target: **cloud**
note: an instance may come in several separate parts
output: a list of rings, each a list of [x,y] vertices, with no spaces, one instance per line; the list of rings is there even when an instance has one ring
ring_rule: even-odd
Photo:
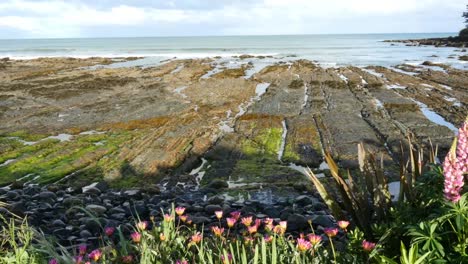
[[[114,0],[72,0],[68,1],[50,0],[4,0],[0,5],[0,26],[6,28],[5,32],[16,32],[17,37],[63,37],[102,36],[107,29],[108,35],[115,35],[115,32],[126,35],[164,35],[249,34],[289,34],[387,32],[407,32],[456,31],[462,27],[461,13],[465,7],[465,0],[352,0],[333,0],[323,1],[301,0],[183,0],[161,1],[139,0],[132,1]],[[0,27],[0,37],[7,37],[3,31]],[[438,22],[432,18],[437,16]]]

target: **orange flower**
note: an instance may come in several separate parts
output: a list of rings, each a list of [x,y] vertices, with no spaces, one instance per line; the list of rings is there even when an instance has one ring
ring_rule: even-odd
[[[350,223],[349,221],[338,221],[338,225],[341,229],[346,231],[346,230]]]
[[[175,207],[175,211],[178,216],[179,216],[183,215],[186,209],[185,207],[177,207],[176,209]]]
[[[370,252],[375,248],[376,244],[368,241],[367,240],[363,240],[362,243],[363,250],[367,252]]]
[[[223,235],[224,229],[225,228],[221,228],[216,226],[212,226],[211,228],[213,233],[217,236],[221,237]]]
[[[338,229],[336,228],[326,228],[325,227],[324,232],[327,236],[331,238],[332,237],[336,236],[338,233]]]
[[[309,240],[313,246],[317,245],[322,241],[322,237],[318,235],[312,234],[308,235],[308,237]]]
[[[160,235],[159,236],[161,241],[165,241],[166,239],[166,235],[165,237],[164,233],[160,233]]]
[[[218,219],[221,219],[223,216],[223,211],[215,211],[215,214]]]
[[[250,234],[254,234],[258,231],[258,227],[255,225],[250,226],[248,227],[248,231]]]
[[[241,220],[242,224],[243,224],[247,227],[248,227],[252,224],[253,220],[252,216],[248,216],[250,217],[243,217]]]
[[[191,242],[195,244],[199,243],[202,239],[202,234],[201,236],[200,232],[199,232],[195,233],[195,234],[191,236]]]
[[[183,222],[185,223],[187,221],[188,217],[187,215],[183,215],[179,216],[179,219]]]
[[[228,218],[230,217],[226,218],[227,224],[229,228],[232,228],[235,224],[237,220],[234,218]]]
[[[297,241],[297,247],[300,252],[304,252],[310,249],[312,245],[311,244],[310,242],[304,239],[300,238],[298,238]]]

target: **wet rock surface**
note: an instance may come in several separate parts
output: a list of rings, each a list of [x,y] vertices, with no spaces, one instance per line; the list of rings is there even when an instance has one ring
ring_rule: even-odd
[[[109,193],[108,188],[126,189],[124,195],[130,199],[142,199],[143,193],[132,188],[155,187],[146,191],[158,196],[162,190],[153,186],[176,186],[171,195],[183,195],[186,184],[228,195],[246,191],[273,190],[313,191],[303,171],[308,166],[323,178],[328,176],[327,166],[323,162],[323,153],[328,150],[343,168],[357,174],[357,144],[363,141],[366,147],[383,159],[386,174],[392,180],[397,179],[401,142],[405,143],[410,135],[416,148],[438,144],[440,157],[446,154],[456,130],[468,113],[468,72],[428,61],[420,65],[403,64],[392,67],[355,67],[323,68],[307,60],[273,61],[269,58],[245,56],[229,59],[218,58],[170,60],[156,66],[134,67],[116,67],[107,59],[98,58],[75,60],[60,58],[23,61],[2,60],[4,68],[0,74],[0,185],[12,188],[4,194],[13,202],[22,196],[13,190],[22,189],[23,184],[59,184],[75,188],[89,196],[98,196]],[[50,194],[41,194],[44,208],[51,207],[58,200],[58,194],[56,198]],[[80,201],[66,196],[66,205],[94,205],[93,200]],[[99,214],[111,214],[106,206],[99,203],[92,209]],[[107,182],[99,185],[88,186],[94,182]],[[111,212],[121,218],[123,212]]]

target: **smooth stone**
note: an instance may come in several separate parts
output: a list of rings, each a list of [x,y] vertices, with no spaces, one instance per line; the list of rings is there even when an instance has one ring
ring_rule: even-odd
[[[80,233],[80,237],[84,238],[88,238],[93,236],[92,235],[88,230],[82,230]]]
[[[207,188],[216,189],[222,189],[227,188],[229,187],[229,183],[228,185],[227,181],[219,180],[215,180],[211,182],[207,185]]]
[[[97,189],[99,188],[93,187],[88,187],[90,188],[86,188],[83,192],[84,194],[88,194],[99,195],[101,194],[101,190]]]
[[[197,225],[206,224],[210,223],[212,221],[209,218],[201,216],[193,216],[195,217],[191,217],[192,222]]]
[[[210,204],[205,207],[205,212],[211,215],[214,214],[215,211],[222,211],[222,207],[218,205]]]
[[[39,199],[44,200],[56,200],[57,198],[56,194],[52,192],[48,191],[43,191],[45,192],[41,192],[38,196]]]
[[[87,210],[98,215],[104,214],[107,210],[107,208],[103,206],[94,204],[90,204],[85,207],[86,209]]]
[[[288,227],[288,231],[295,231],[307,228],[308,224],[307,220],[304,216],[297,214],[291,214],[287,219]]]
[[[316,215],[312,216],[312,223],[318,225],[325,227],[332,227],[335,225],[333,217],[332,217],[328,215]]]

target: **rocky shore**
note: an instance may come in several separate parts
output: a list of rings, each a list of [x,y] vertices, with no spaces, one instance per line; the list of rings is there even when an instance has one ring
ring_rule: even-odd
[[[463,39],[459,37],[450,37],[446,38],[440,38],[420,39],[398,40],[386,40],[383,42],[396,43],[402,43],[408,46],[426,46],[445,47],[449,47],[464,48],[468,47],[468,41],[467,39]]]
[[[267,216],[290,221],[291,233],[306,227],[307,220],[312,219],[317,228],[329,226],[334,221],[304,174],[305,167],[309,167],[324,181],[328,181],[329,171],[323,160],[324,151],[330,152],[342,168],[358,176],[357,143],[362,142],[383,161],[389,182],[398,180],[400,157],[408,154],[400,149],[410,137],[416,148],[438,146],[439,158],[446,154],[457,129],[468,113],[468,73],[446,65],[426,62],[420,65],[404,64],[386,68],[381,66],[325,68],[310,61],[287,58],[242,56],[229,58],[173,59],[156,65],[146,64],[144,58],[130,58],[115,60],[100,58],[81,59],[53,58],[30,60],[0,60],[0,187],[0,201],[7,202],[14,213],[28,216],[31,224],[57,236],[63,242],[96,239],[99,226],[85,212],[73,206],[82,207],[97,214],[102,225],[130,224],[133,215],[161,217],[160,208],[167,210],[172,204],[186,206],[195,223],[208,225],[214,221],[213,210],[222,208],[225,212],[236,210],[262,218]]]

